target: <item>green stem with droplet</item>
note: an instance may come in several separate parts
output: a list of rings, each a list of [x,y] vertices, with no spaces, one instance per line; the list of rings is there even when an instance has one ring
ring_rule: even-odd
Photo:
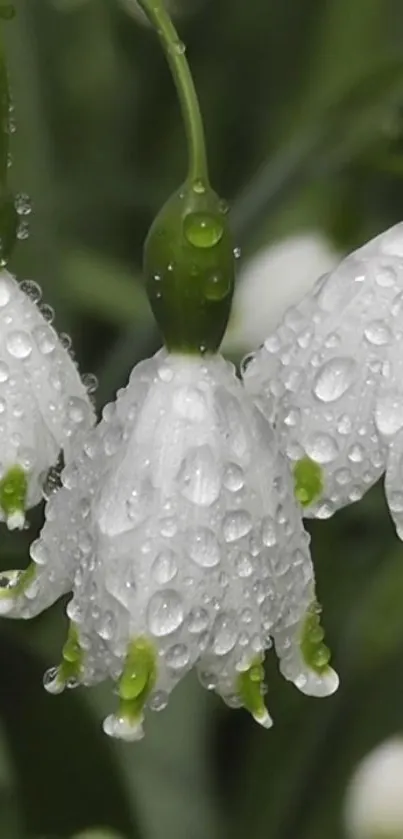
[[[182,44],[163,4],[163,0],[139,0],[141,6],[157,32],[167,57],[178,92],[188,140],[189,166],[187,179],[180,189],[168,199],[151,226],[144,247],[144,268],[149,301],[168,350],[172,352],[199,354],[217,351],[228,323],[234,287],[234,252],[231,232],[226,217],[227,208],[209,184],[203,125],[197,95]]]
[[[200,108],[193,80],[185,54],[185,48],[181,41],[170,17],[163,5],[163,0],[137,0],[158,35],[166,56],[177,90],[187,137],[189,161],[188,180],[192,183],[202,182],[206,187],[209,183],[204,130]]]

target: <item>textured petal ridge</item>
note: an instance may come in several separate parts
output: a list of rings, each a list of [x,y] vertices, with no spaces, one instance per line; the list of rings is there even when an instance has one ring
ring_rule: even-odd
[[[118,709],[103,725],[108,734],[134,741],[143,735],[143,708],[162,710],[172,689],[189,669],[196,666],[202,685],[219,693],[230,706],[245,706],[264,727],[272,723],[264,704],[262,660],[273,639],[283,675],[306,693],[322,696],[338,687],[319,622],[308,536],[303,528],[300,509],[293,496],[291,471],[278,452],[272,429],[247,395],[233,368],[219,356],[200,358],[160,353],[135,367],[127,387],[119,392],[115,403],[106,406],[100,424],[88,434],[73,460],[62,473],[62,486],[48,501],[44,531],[30,550],[35,570],[27,587],[5,577],[4,593],[0,593],[0,609],[10,616],[35,614],[64,591],[74,592],[67,608],[71,626],[61,665],[48,672],[45,684],[52,693],[80,683],[91,684],[110,676],[117,684]]]

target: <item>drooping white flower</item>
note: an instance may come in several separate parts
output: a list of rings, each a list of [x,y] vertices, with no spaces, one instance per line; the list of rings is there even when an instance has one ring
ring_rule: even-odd
[[[311,231],[297,235],[293,235],[260,250],[245,264],[241,272],[236,286],[232,314],[223,345],[225,351],[243,353],[251,351],[262,343],[270,332],[276,328],[288,307],[299,303],[306,292],[310,291],[316,278],[333,269],[339,261],[339,257],[325,236],[318,231]]]
[[[127,387],[119,392],[116,403],[105,406],[101,423],[86,436],[82,449],[62,474],[63,487],[49,499],[42,537],[30,547],[33,562],[26,572],[11,572],[1,578],[0,611],[12,617],[31,617],[71,589],[74,595],[67,608],[72,625],[61,665],[46,676],[47,689],[55,692],[78,683],[90,684],[110,676],[119,683],[120,709],[104,722],[107,733],[133,740],[142,735],[142,706],[158,710],[165,706],[171,689],[190,668],[196,665],[203,685],[220,693],[230,705],[245,705],[263,726],[272,723],[262,700],[263,656],[273,637],[283,675],[307,694],[326,695],[337,689],[337,676],[331,668],[319,622],[309,544],[292,491],[291,477],[285,460],[279,456],[270,427],[246,393],[233,368],[219,356],[184,356],[162,352],[135,367]]]
[[[403,224],[398,224],[349,256],[331,274],[320,279],[311,293],[297,306],[286,313],[282,322],[256,353],[245,360],[243,376],[247,388],[276,427],[280,446],[294,466],[297,495],[306,507],[307,515],[326,517],[340,507],[358,500],[386,469],[385,486],[389,507],[399,535],[403,538],[403,500],[402,483],[403,447]]]
[[[68,352],[36,303],[40,298],[40,288],[31,282],[20,285],[10,273],[4,270],[0,272],[0,520],[6,520],[9,527],[22,527],[24,523],[24,512],[42,499],[42,489],[48,470],[57,462],[61,449],[69,453],[72,445],[95,421],[94,412],[85,387]]]
[[[345,810],[345,822],[348,835],[352,839],[401,839],[403,832],[403,737],[394,737],[374,749],[359,765],[348,787]]]

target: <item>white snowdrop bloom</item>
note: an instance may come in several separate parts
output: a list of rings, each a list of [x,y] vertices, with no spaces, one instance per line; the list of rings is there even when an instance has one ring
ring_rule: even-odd
[[[74,363],[52,327],[45,317],[53,315],[50,307],[39,308],[40,290],[36,283],[28,282],[19,284],[11,274],[2,269],[0,278],[0,520],[6,520],[10,528],[24,526],[24,511],[40,501],[44,482],[48,471],[57,462],[61,448],[69,455],[73,442],[94,423],[95,418],[92,406]]]
[[[312,292],[286,313],[281,324],[255,354],[245,359],[243,374],[246,387],[276,427],[280,446],[293,464],[297,494],[308,515],[327,517],[340,507],[356,500],[386,471],[385,485],[388,502],[399,536],[403,538],[403,369],[402,350],[403,328],[403,224],[398,224],[347,257],[336,270],[318,281]]]
[[[270,332],[276,328],[288,307],[299,303],[306,292],[311,289],[316,278],[333,269],[337,264],[340,258],[326,237],[318,231],[313,230],[306,233],[290,236],[258,251],[251,259],[246,262],[240,274],[235,292],[232,314],[228,330],[224,339],[224,350],[230,352],[249,352],[261,344]]]
[[[105,729],[109,734],[130,740],[142,736],[143,705],[158,711],[163,708],[173,687],[191,667],[196,666],[203,686],[215,690],[232,706],[244,705],[264,727],[272,724],[263,701],[263,655],[273,638],[283,675],[306,693],[321,696],[334,692],[338,679],[329,665],[329,652],[325,646],[316,602],[308,536],[303,528],[300,510],[294,499],[288,465],[278,454],[271,428],[249,398],[231,365],[217,355],[203,357],[168,354],[165,350],[135,367],[127,387],[119,392],[116,403],[105,406],[101,423],[87,436],[73,463],[62,472],[62,488],[49,499],[41,538],[30,547],[33,562],[26,572],[10,572],[1,578],[0,611],[12,617],[33,617],[66,591],[74,591],[67,610],[72,624],[60,667],[49,672],[44,682],[53,693],[78,683],[90,684],[110,676],[119,683],[120,706],[116,715],[106,718]]]
[[[359,765],[350,783],[347,793],[345,809],[345,822],[348,835],[352,839],[400,839],[403,835],[403,738],[395,737],[383,743],[366,756]]]

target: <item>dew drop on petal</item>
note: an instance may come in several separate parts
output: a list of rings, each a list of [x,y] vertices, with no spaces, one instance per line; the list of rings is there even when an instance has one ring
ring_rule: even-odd
[[[364,335],[368,342],[376,346],[380,346],[387,345],[391,340],[392,335],[389,328],[385,322],[381,320],[374,320],[364,329]]]
[[[252,528],[252,520],[248,512],[241,510],[234,511],[230,511],[225,515],[223,523],[223,530],[224,538],[227,543],[230,543],[242,538],[249,533]]]
[[[353,359],[346,357],[334,358],[324,364],[319,371],[315,379],[313,390],[314,395],[322,402],[333,402],[339,399],[347,390],[353,382],[356,364]]]
[[[236,643],[238,634],[236,621],[233,616],[222,612],[215,620],[212,632],[212,647],[215,654],[220,656],[228,654],[234,647]]]
[[[205,631],[207,629],[209,622],[209,615],[206,609],[202,607],[199,608],[195,607],[190,612],[188,616],[187,625],[188,631],[193,634],[198,634]]]
[[[185,644],[175,644],[167,650],[166,657],[166,663],[169,668],[175,671],[179,672],[185,668],[188,664],[190,659],[189,650]]]
[[[318,463],[323,464],[330,462],[336,458],[338,454],[338,447],[333,437],[325,433],[317,433],[311,435],[306,442],[305,447],[306,454],[313,460]]]
[[[221,483],[216,460],[211,449],[207,446],[202,446],[190,451],[185,458],[180,469],[178,477],[182,493],[187,499],[200,506],[209,506],[215,502],[219,496]]]
[[[171,581],[177,575],[178,567],[175,553],[169,549],[161,551],[157,556],[152,566],[152,574],[155,580],[158,585],[165,585]]]
[[[33,331],[33,335],[39,350],[43,355],[47,355],[54,351],[57,343],[57,336],[54,330],[50,326],[44,325],[35,328]]]
[[[200,527],[190,534],[189,549],[189,557],[198,565],[202,567],[208,568],[216,566],[220,560],[220,550],[218,542],[212,530],[204,527]]]
[[[403,394],[395,393],[388,393],[378,397],[375,407],[375,423],[379,433],[387,436],[391,436],[397,433],[403,426]]]
[[[0,383],[3,383],[7,381],[9,377],[9,369],[8,365],[4,362],[0,360]]]
[[[30,336],[28,333],[22,330],[17,330],[9,333],[6,339],[6,347],[10,355],[18,359],[25,359],[29,357],[32,352],[32,344]]]
[[[151,633],[157,637],[163,637],[175,631],[181,625],[184,616],[182,600],[178,593],[174,590],[168,589],[163,591],[155,593],[151,598],[147,610],[147,615],[148,625]]]
[[[223,480],[223,484],[228,490],[232,492],[236,492],[240,490],[244,485],[244,474],[242,468],[234,463],[230,463],[227,467],[224,473]]]

